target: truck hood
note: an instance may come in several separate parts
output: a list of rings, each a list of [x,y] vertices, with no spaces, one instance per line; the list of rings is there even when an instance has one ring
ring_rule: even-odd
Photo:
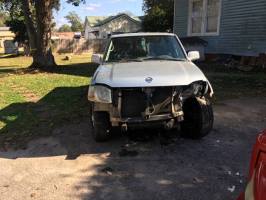
[[[188,85],[193,82],[201,80],[208,81],[207,79],[201,71],[196,65],[189,61],[144,61],[142,62],[118,63],[105,64],[100,66],[96,71],[92,80],[92,84],[102,84],[107,85],[114,88],[133,87],[148,87],[171,86]]]

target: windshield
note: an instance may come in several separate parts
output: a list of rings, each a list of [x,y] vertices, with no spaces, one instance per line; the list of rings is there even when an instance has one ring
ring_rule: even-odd
[[[112,38],[107,51],[104,61],[107,62],[121,62],[134,61],[155,60],[185,60],[186,58],[184,53],[176,37],[172,36],[133,36],[129,37]]]

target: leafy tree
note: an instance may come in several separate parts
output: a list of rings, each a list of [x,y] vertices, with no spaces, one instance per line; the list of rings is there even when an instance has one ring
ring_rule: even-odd
[[[33,58],[33,62],[31,67],[44,69],[51,68],[55,67],[56,65],[51,49],[51,31],[53,27],[53,9],[59,10],[60,4],[60,0],[0,0],[0,6],[3,6],[10,13],[11,19],[15,19],[18,13],[21,13],[24,18],[23,20],[25,24]],[[77,6],[85,0],[67,0],[68,3],[72,3],[73,5]]]
[[[6,20],[8,20],[8,13],[5,11],[0,11],[0,27],[6,26],[5,25]]]
[[[173,31],[173,27],[174,9],[174,0],[144,0],[143,6],[143,10],[145,14],[143,22],[143,27],[145,31],[158,32],[169,32]]]
[[[24,21],[24,17],[22,12],[21,9],[17,9],[17,6],[11,6],[11,3],[10,6],[11,7],[5,6],[4,1],[2,1],[0,0],[0,9],[2,10],[0,13],[0,17],[2,12],[3,13],[7,16],[4,21],[4,26],[8,26],[13,33],[15,33],[15,36],[14,41],[18,42],[19,43],[25,43],[26,40],[28,40],[28,38],[26,26]],[[8,12],[6,8],[9,8],[9,12]]]
[[[4,3],[0,0],[0,27],[6,26],[5,25],[6,20],[9,18],[8,12],[5,10]]]
[[[25,26],[23,17],[19,11],[12,13],[15,15],[10,16],[9,12],[6,9],[4,1],[2,1],[0,0],[0,27],[6,26],[10,27],[10,30],[15,33],[15,36],[14,41],[17,42],[21,43],[28,39],[27,35],[27,31]],[[13,17],[16,16],[16,18],[14,19],[10,18]]]
[[[14,41],[18,42],[19,43],[25,43],[25,41],[28,41],[29,37],[28,39],[27,29],[24,21],[24,17],[23,16],[19,16],[15,18],[11,18],[7,20],[6,19],[5,25],[6,23],[6,26],[10,27],[10,29],[15,35]]]
[[[6,22],[5,20],[5,25],[9,27],[12,32],[16,34],[15,35],[14,41],[21,43],[24,43],[29,40],[27,30],[25,23],[25,19],[22,12],[14,14],[14,12],[12,16],[12,17],[7,18]],[[55,22],[52,22],[51,27],[54,32],[56,24]]]
[[[74,32],[82,32],[83,30],[83,25],[82,21],[76,12],[72,11],[74,12],[69,12],[67,16],[65,16],[65,17],[71,25],[71,30]]]
[[[60,28],[59,26],[58,32],[71,32],[72,30],[70,26],[66,24],[62,25]]]

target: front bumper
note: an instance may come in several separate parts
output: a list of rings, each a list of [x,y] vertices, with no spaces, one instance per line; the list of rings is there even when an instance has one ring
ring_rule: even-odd
[[[138,88],[116,89],[113,90],[112,100],[112,104],[94,103],[93,111],[105,111],[109,113],[110,119],[112,126],[119,126],[125,124],[135,124],[157,122],[167,122],[171,120],[178,121],[182,121],[184,114],[182,108],[182,99],[179,95],[179,88],[175,87],[160,87],[156,88]]]
[[[184,112],[180,111],[178,116],[174,117],[172,114],[168,114],[158,115],[151,116],[148,118],[139,117],[129,118],[117,118],[113,117],[110,119],[112,123],[113,124],[117,124],[115,125],[122,123],[132,123],[130,124],[137,123],[153,122],[160,121],[167,121],[172,119],[176,119],[178,121],[182,121],[183,119],[183,113]]]
[[[184,114],[182,110],[181,111],[177,111],[173,113],[169,113],[154,115],[152,115],[148,117],[138,116],[140,117],[122,117],[118,107],[116,107],[111,104],[94,103],[93,108],[94,111],[104,111],[109,113],[111,125],[115,127],[127,124],[127,125],[146,124],[155,124],[153,123],[163,124],[170,121],[171,120],[176,120],[174,121],[179,122],[183,121],[183,118]]]

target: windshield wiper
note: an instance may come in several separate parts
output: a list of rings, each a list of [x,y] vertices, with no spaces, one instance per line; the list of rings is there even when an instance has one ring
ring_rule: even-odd
[[[159,57],[148,57],[141,60],[163,60],[178,61],[186,61],[186,59],[180,58],[167,57],[163,57],[157,56]]]
[[[117,62],[143,62],[143,60],[141,59],[122,59]]]
[[[125,59],[117,60],[113,60],[113,62],[141,62],[149,60],[162,60],[177,61],[185,61],[187,60],[183,58],[179,58],[167,57],[160,56],[156,57],[144,57],[143,59],[143,57],[131,59]]]

